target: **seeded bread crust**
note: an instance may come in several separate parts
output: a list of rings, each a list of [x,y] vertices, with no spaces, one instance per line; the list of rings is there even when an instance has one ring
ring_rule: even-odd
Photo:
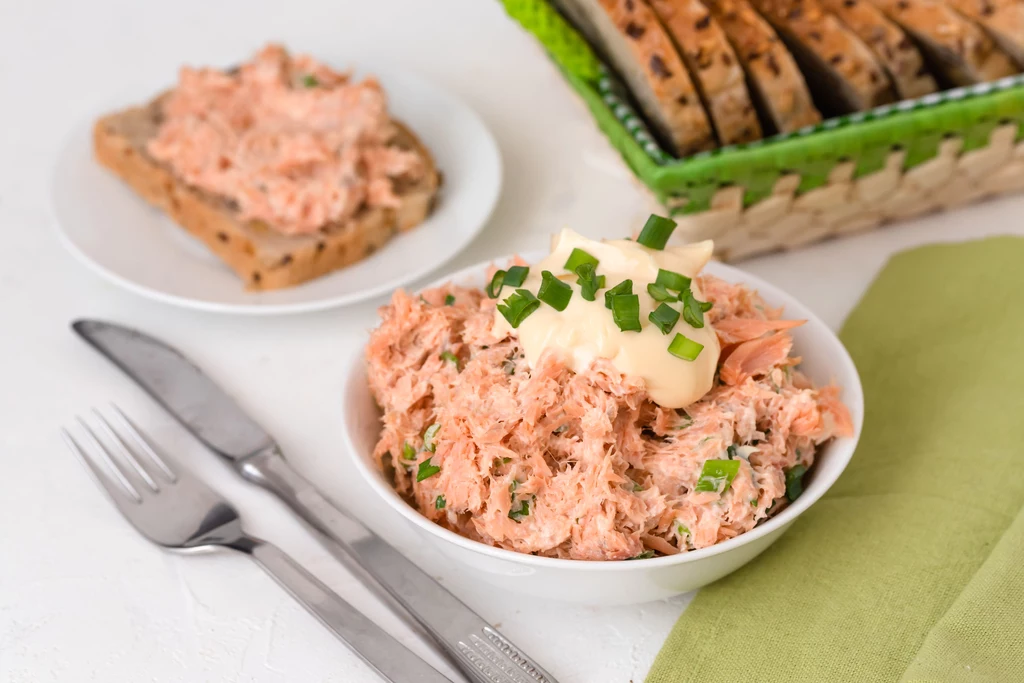
[[[963,15],[980,25],[991,37],[1001,49],[1011,57],[1019,68],[1024,68],[1024,0],[947,0],[948,4]]]
[[[821,0],[822,5],[831,12],[872,50],[881,65],[886,69],[901,99],[913,99],[936,91],[939,87],[926,67],[920,51],[901,28],[891,21],[876,7],[866,0]]]
[[[399,232],[407,230],[422,222],[433,207],[440,182],[440,176],[429,153],[412,132],[399,122],[395,145],[419,152],[429,166],[424,178],[414,184],[395,185],[402,204],[397,209],[363,208],[351,220],[326,225],[314,235],[285,236],[274,231],[260,221],[240,221],[236,207],[231,201],[185,184],[170,168],[151,157],[146,150],[146,143],[156,135],[163,118],[162,105],[165,94],[144,106],[131,108],[105,116],[95,124],[93,133],[94,153],[97,161],[123,180],[144,199],[164,212],[202,242],[234,271],[250,290],[273,290],[297,285],[356,262],[373,253]]]
[[[724,32],[700,0],[648,0],[650,4],[673,40],[687,67],[710,117],[720,143],[724,145],[748,142],[761,138],[762,132],[745,80],[743,69]]]
[[[791,132],[803,127],[820,122],[821,116],[814,105],[805,80],[792,56],[774,30],[751,6],[747,0],[705,0],[705,4],[729,41],[745,73],[751,97],[760,116],[762,126],[766,134]]]
[[[663,143],[677,156],[683,157],[716,147],[714,133],[695,86],[670,38],[649,6],[641,0],[558,0],[557,4],[626,82],[635,99]]]
[[[918,45],[930,69],[944,87],[963,86],[997,79],[1016,73],[1016,68],[1006,53],[999,49],[989,36],[976,25],[944,3],[936,0],[869,0],[904,30]]]

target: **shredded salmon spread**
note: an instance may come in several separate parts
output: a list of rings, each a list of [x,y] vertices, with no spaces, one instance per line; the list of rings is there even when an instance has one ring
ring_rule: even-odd
[[[290,56],[281,46],[271,45],[261,50],[253,60],[229,72],[208,68],[181,68],[179,83],[163,104],[163,120],[155,137],[147,145],[148,154],[167,165],[188,184],[227,199],[237,205],[242,221],[261,221],[275,231],[288,235],[315,233],[330,223],[347,220],[364,207],[397,207],[400,201],[395,192],[395,179],[417,180],[425,173],[425,163],[419,154],[393,145],[397,130],[389,116],[385,94],[375,78],[356,81],[307,56]]]
[[[723,347],[714,384],[706,395],[683,409],[666,409],[650,401],[643,381],[623,375],[608,360],[597,358],[582,372],[574,372],[554,353],[546,353],[530,368],[514,332],[495,333],[494,302],[479,290],[446,285],[412,296],[399,290],[381,311],[382,323],[372,334],[367,353],[369,386],[383,412],[381,434],[373,456],[396,490],[429,519],[464,536],[496,547],[548,557],[584,560],[618,560],[704,548],[748,531],[787,504],[787,485],[813,464],[817,447],[834,436],[853,435],[854,427],[835,385],[817,388],[797,370],[789,330],[803,321],[784,320],[751,289],[707,275],[699,277],[701,289],[713,305],[707,316]],[[732,480],[702,481],[707,461],[736,463]]]

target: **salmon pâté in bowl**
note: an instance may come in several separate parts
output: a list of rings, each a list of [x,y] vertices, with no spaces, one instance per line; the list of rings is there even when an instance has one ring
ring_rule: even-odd
[[[541,597],[594,604],[636,603],[666,597],[700,587],[742,566],[766,548],[833,484],[852,456],[863,418],[862,392],[855,367],[839,340],[822,322],[790,296],[739,270],[710,261],[711,243],[666,247],[672,221],[653,216],[636,240],[593,241],[567,230],[555,237],[550,254],[529,254],[466,269],[415,295],[396,291],[362,356],[353,365],[346,386],[346,430],[359,470],[378,493],[449,555],[501,587]]]

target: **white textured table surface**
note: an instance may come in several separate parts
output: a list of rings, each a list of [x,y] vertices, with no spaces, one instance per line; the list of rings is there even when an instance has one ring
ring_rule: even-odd
[[[113,399],[237,503],[255,533],[277,542],[419,652],[425,650],[321,549],[275,500],[247,486],[200,448],[113,368],[69,333],[68,321],[82,315],[131,323],[179,346],[243,399],[243,403],[279,440],[298,468],[365,513],[367,520],[546,665],[564,683],[640,682],[687,598],[621,609],[578,608],[499,594],[424,547],[401,521],[360,488],[339,448],[339,377],[380,302],[321,314],[279,319],[248,319],[199,314],[155,304],[114,288],[86,271],[61,250],[47,216],[46,175],[62,132],[116,92],[149,92],[172,80],[180,62],[230,64],[272,38],[336,62],[409,66],[461,96],[479,111],[500,141],[508,180],[492,223],[452,268],[515,250],[543,247],[548,233],[566,224],[598,236],[619,236],[649,214],[649,203],[536,44],[504,15],[497,1],[380,2],[227,0],[160,3],[120,0],[4,2],[0,3],[0,275],[0,683],[96,682],[109,683],[194,681],[371,683],[373,675],[245,557],[220,554],[186,557],[164,554],[138,536],[103,497],[57,438],[57,427],[93,404]],[[1024,230],[1024,199],[1012,198],[906,224],[894,229],[748,262],[747,268],[800,296],[832,326],[838,326],[890,252],[918,243]]]

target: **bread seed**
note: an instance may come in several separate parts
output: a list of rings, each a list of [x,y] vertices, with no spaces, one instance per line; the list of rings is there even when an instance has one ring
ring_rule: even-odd
[[[767,66],[774,76],[781,76],[781,69],[776,60],[774,55],[769,55],[766,61]]]
[[[708,28],[710,24],[711,20],[711,15],[707,14],[695,23],[695,28],[698,30],[703,30]]]
[[[625,33],[630,37],[634,39],[638,39],[644,35],[646,28],[638,25],[631,21],[626,25],[625,29]]]
[[[650,69],[655,75],[662,79],[667,79],[672,75],[659,55],[656,54],[651,56],[650,61]]]
[[[229,236],[224,232],[222,231],[217,233],[217,238],[222,242],[227,243],[229,240]]]
[[[280,259],[279,266],[282,267],[289,265],[293,260],[293,256],[290,254],[286,254]]]
[[[316,246],[316,254],[318,255],[322,253],[325,249],[326,247],[326,243],[322,241],[319,241]]]
[[[829,60],[830,64],[836,65],[843,61],[843,54],[837,54],[832,56]]]
[[[260,272],[258,271],[254,271],[252,275],[252,279],[255,284],[259,284],[261,281],[262,277]]]

